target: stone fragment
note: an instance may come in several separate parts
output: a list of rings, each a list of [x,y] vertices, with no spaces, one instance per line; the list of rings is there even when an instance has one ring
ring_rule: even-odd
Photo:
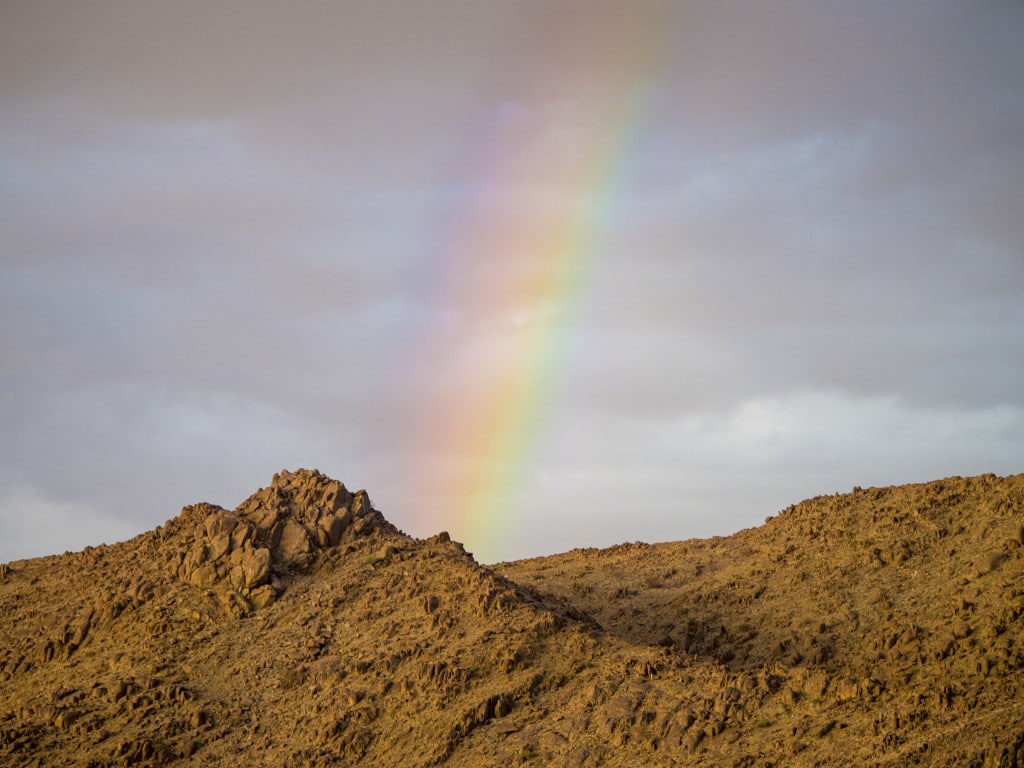
[[[323,501],[328,512],[335,512],[347,506],[351,501],[353,497],[343,484],[337,481],[333,481],[325,493]]]
[[[237,524],[237,519],[226,514],[217,513],[213,513],[204,520],[204,525],[206,536],[211,539],[223,533],[230,534]]]
[[[312,551],[312,547],[308,533],[302,525],[292,520],[287,520],[284,524],[277,550],[284,560],[289,561],[296,560]]]
[[[245,590],[245,574],[240,564],[233,564],[229,567],[227,575],[228,581],[232,588],[241,591]]]
[[[332,514],[322,517],[319,522],[319,526],[326,536],[326,542],[328,546],[335,546],[339,541],[344,531],[347,517],[347,511],[342,515]]]
[[[249,524],[242,522],[237,525],[231,533],[231,547],[232,551],[243,548],[242,547],[252,539],[253,529]]]
[[[210,539],[209,550],[210,557],[215,560],[229,554],[232,548],[231,534],[225,531],[221,531]]]
[[[53,724],[57,729],[64,730],[70,727],[80,716],[80,712],[74,709],[65,709],[59,711],[53,719]]]
[[[373,512],[368,494],[362,490],[357,492],[350,505],[351,514],[355,517],[363,517]]]
[[[276,594],[273,588],[269,584],[265,584],[251,591],[249,597],[250,601],[256,609],[266,608],[274,603],[276,599]]]
[[[197,567],[206,562],[209,556],[209,551],[205,544],[201,542],[197,542],[186,556],[186,567]]]
[[[237,619],[246,617],[252,613],[253,607],[251,603],[242,595],[231,589],[218,593],[217,597],[222,606],[228,614]]]
[[[240,563],[244,578],[242,585],[249,590],[266,584],[269,578],[271,559],[269,550],[265,548],[254,549],[247,548],[242,550],[243,555]]]
[[[191,583],[201,587],[208,587],[213,585],[219,576],[215,565],[211,562],[206,562],[201,565],[190,572],[187,577]]]

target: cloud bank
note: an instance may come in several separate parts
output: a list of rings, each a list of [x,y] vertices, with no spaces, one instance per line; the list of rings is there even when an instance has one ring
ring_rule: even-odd
[[[1024,172],[1024,9],[1008,3],[869,3],[847,8],[784,1],[773,5],[444,2],[420,10],[389,2],[352,9],[331,4],[90,4],[89,9],[25,3],[0,10],[0,349],[0,560],[82,547],[146,530],[200,499],[232,507],[282,467],[315,466],[369,492],[391,521],[421,537],[445,528],[486,561],[635,539],[662,540],[731,533],[809,495],[958,474],[1019,472],[1024,428],[1024,229],[1018,203]],[[518,349],[545,327],[544,393],[509,475],[501,519],[468,517],[472,468],[501,461],[459,435],[499,406],[489,393],[516,374]],[[558,255],[542,236],[579,216],[589,209],[587,239],[570,285],[554,295],[536,290]],[[604,185],[580,182],[605,160]]]

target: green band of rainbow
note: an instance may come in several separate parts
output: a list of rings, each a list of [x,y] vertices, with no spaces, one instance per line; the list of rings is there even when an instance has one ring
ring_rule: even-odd
[[[523,308],[525,320],[501,336],[491,375],[483,375],[471,392],[449,392],[424,423],[441,451],[452,458],[453,485],[445,519],[453,535],[467,544],[484,563],[492,559],[514,524],[520,489],[564,369],[565,347],[579,318],[592,272],[598,268],[604,235],[624,194],[622,183],[657,89],[673,3],[662,3],[656,13],[637,14],[628,27],[590,31],[581,61],[558,61],[562,51],[581,51],[571,37],[574,20],[567,20],[567,38],[555,36],[556,60],[548,66],[555,82],[564,70],[578,76],[588,65],[589,57],[615,55],[615,82],[600,84],[598,101],[571,130],[579,140],[574,157],[556,156],[548,135],[535,125],[511,142],[500,126],[486,132],[488,141],[472,143],[478,159],[467,164],[470,177],[459,181],[467,189],[480,191],[460,201],[443,246],[445,292],[455,296],[461,330],[438,331],[429,346],[431,358],[443,366],[466,351],[457,347],[476,331],[493,327],[495,316]],[[522,193],[531,190],[557,200],[553,206],[523,204]],[[489,276],[488,261],[517,260],[519,268],[509,271],[496,267]],[[595,38],[609,49],[593,51]],[[534,100],[544,104],[545,93]]]

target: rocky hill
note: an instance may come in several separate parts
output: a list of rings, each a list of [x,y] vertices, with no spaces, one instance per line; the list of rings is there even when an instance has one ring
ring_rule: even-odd
[[[1024,766],[1024,476],[959,478],[810,499],[731,537],[653,545],[639,543],[483,567],[445,534],[421,541],[399,532],[372,507],[368,497],[314,471],[283,472],[232,512],[206,503],[192,506],[156,530],[120,544],[0,566],[0,766],[256,765],[281,766],[547,766],[797,766],[832,765]]]

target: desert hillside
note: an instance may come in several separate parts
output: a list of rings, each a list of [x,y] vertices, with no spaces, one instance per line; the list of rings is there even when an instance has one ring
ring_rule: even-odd
[[[507,766],[794,766],[843,765],[1024,766],[1024,476],[959,478],[808,499],[730,537],[650,545],[637,543],[483,567],[444,533],[422,541],[403,534],[372,507],[369,497],[315,471],[281,472],[232,512],[210,504],[191,505],[164,525],[124,543],[0,566],[0,765],[7,766]]]

